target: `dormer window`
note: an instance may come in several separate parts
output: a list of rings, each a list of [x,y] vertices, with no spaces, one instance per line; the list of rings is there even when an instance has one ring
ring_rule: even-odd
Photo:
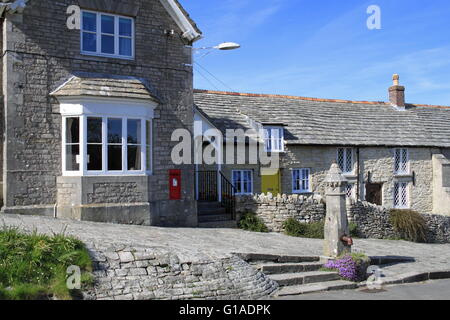
[[[268,152],[284,152],[284,128],[282,127],[264,127],[264,131],[265,151]]]
[[[88,11],[82,11],[81,36],[81,53],[84,54],[118,58],[129,59],[134,59],[134,19],[127,17]]]

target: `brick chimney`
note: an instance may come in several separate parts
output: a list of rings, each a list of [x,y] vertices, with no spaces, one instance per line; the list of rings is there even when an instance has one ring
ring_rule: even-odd
[[[393,84],[394,85],[389,88],[389,100],[390,102],[394,107],[405,108],[405,87],[399,85],[399,78],[400,78],[398,74],[394,74],[393,77]]]

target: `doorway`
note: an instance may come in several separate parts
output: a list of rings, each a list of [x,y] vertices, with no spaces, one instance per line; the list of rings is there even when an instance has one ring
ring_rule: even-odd
[[[366,184],[366,201],[373,204],[380,206],[382,206],[382,188],[383,184],[379,183],[369,183],[371,184]]]
[[[281,194],[280,181],[280,170],[276,169],[271,169],[261,168],[261,191],[266,194],[269,192],[276,196],[276,195]]]

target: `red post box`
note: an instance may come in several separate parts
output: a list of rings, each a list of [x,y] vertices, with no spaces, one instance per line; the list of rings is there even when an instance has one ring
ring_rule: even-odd
[[[181,198],[181,170],[169,170],[169,188],[170,200],[180,200]]]

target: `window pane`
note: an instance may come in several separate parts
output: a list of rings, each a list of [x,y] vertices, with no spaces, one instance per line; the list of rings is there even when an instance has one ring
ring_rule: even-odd
[[[122,146],[114,145],[109,145],[108,148],[108,170],[111,171],[121,171],[122,169]]]
[[[147,145],[151,145],[152,144],[151,131],[152,127],[151,126],[151,122],[147,120],[146,123],[146,143]]]
[[[96,46],[97,48],[96,35],[96,34],[89,33],[83,32],[83,39],[82,50],[85,51],[91,52],[95,52],[97,51]]]
[[[151,160],[152,162],[152,155],[151,148],[152,147],[148,146],[146,148],[146,169],[147,171],[151,171],[152,167]]]
[[[80,167],[76,160],[77,160],[77,156],[79,155],[79,151],[80,149],[78,144],[76,145],[66,145],[66,170],[69,171],[79,171]]]
[[[133,171],[137,171],[141,170],[141,147],[139,146],[130,146],[129,144],[128,149],[128,170]]]
[[[236,189],[236,193],[238,193],[238,194],[242,192],[241,183],[241,172],[237,171],[234,171],[233,174],[233,184]]]
[[[114,36],[108,36],[102,35],[101,40],[101,52],[104,53],[109,54],[113,54],[115,53],[114,46]]]
[[[85,31],[89,31],[96,32],[97,28],[96,27],[96,17],[97,17],[95,13],[83,12],[83,30]]]
[[[136,144],[140,144],[142,143],[141,134],[141,120],[128,120],[127,123],[127,132],[128,130],[127,139],[128,143]]]
[[[66,121],[66,143],[79,143],[80,130],[79,129],[79,118],[67,118]]]
[[[87,142],[90,143],[102,143],[102,118],[88,118],[87,121]]]
[[[108,143],[122,143],[122,120],[120,119],[108,119]]]
[[[132,56],[132,40],[129,38],[119,38],[119,54],[125,56]]]
[[[88,162],[88,170],[91,171],[101,171],[102,169],[102,145],[92,145],[92,144],[87,146],[87,152],[89,161]]]
[[[103,15],[101,17],[101,32],[103,33],[114,34],[114,20],[115,20],[113,16],[109,16]]]
[[[119,18],[119,35],[122,36],[126,36],[131,37],[132,35],[132,21],[131,19]]]

